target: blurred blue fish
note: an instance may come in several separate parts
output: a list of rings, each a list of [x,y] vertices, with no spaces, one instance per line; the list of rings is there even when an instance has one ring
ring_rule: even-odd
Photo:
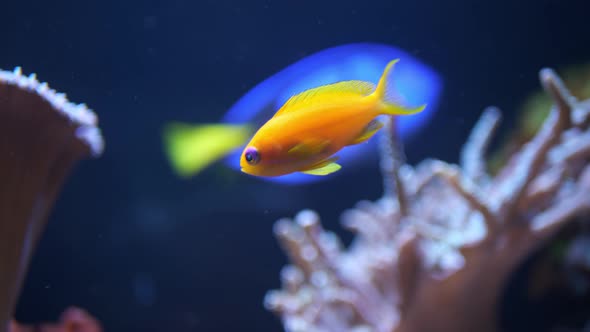
[[[391,79],[397,94],[409,105],[429,104],[425,110],[410,117],[398,117],[397,124],[401,138],[405,139],[418,131],[431,119],[437,107],[442,88],[442,81],[439,75],[431,68],[401,49],[387,45],[372,43],[355,43],[330,48],[311,55],[285,68],[257,85],[237,101],[227,112],[219,124],[189,124],[174,122],[166,124],[163,133],[165,151],[175,173],[183,177],[189,177],[197,174],[204,168],[221,159],[231,168],[240,171],[240,159],[242,149],[258,128],[271,118],[282,105],[292,96],[314,87],[347,80],[358,80],[377,83],[384,68],[391,59],[401,58],[399,66]],[[349,147],[339,153],[339,162],[347,165],[349,170],[376,155],[376,139],[371,139],[368,143]],[[308,183],[328,178],[296,173],[264,180],[289,184]]]

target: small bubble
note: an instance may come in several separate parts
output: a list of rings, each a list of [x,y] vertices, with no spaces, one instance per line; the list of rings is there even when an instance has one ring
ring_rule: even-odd
[[[157,26],[157,17],[155,16],[145,16],[144,19],[144,28],[147,29],[155,29]]]

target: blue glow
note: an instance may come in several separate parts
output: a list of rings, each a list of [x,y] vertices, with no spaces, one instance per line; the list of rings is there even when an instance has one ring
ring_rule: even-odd
[[[435,71],[406,52],[393,46],[371,43],[354,43],[330,48],[311,55],[289,66],[260,83],[238,100],[224,116],[223,121],[229,123],[262,123],[272,117],[278,108],[291,96],[311,88],[340,81],[351,80],[361,80],[377,83],[387,63],[392,59],[400,58],[400,62],[395,67],[391,76],[397,92],[407,105],[417,106],[426,103],[428,108],[416,115],[398,117],[398,126],[403,140],[420,129],[430,120],[437,108],[442,86],[441,78]],[[346,170],[375,154],[377,139],[373,138],[366,144],[348,147],[337,153],[344,168],[330,177],[346,173]],[[291,184],[312,182],[328,178],[297,173],[274,178],[262,178],[271,181]],[[229,155],[225,161],[230,167],[239,171],[240,148]]]

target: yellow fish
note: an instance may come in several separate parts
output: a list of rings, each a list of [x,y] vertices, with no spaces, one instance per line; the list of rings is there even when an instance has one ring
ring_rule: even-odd
[[[269,177],[279,176],[297,172],[315,175],[326,175],[337,171],[342,167],[336,163],[337,157],[333,156],[344,147],[366,142],[384,125],[376,118],[381,115],[406,115],[418,113],[424,109],[426,105],[413,108],[402,107],[392,92],[392,85],[388,77],[398,58],[388,63],[376,87],[371,82],[359,81],[345,81],[310,89],[292,97],[258,130],[242,152],[240,161],[241,171],[251,175]]]

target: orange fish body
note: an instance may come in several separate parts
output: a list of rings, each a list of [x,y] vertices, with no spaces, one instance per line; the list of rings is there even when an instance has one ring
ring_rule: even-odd
[[[338,170],[342,167],[334,162],[338,159],[334,155],[344,147],[365,142],[384,125],[375,118],[381,115],[390,115],[413,114],[421,111],[426,106],[410,109],[400,107],[387,91],[391,89],[388,79],[389,73],[398,60],[393,60],[387,66],[376,87],[371,82],[355,81],[345,81],[308,90],[290,98],[273,117],[260,128],[246,146],[241,156],[240,164],[243,172],[257,176],[279,176],[297,172],[316,175],[327,175]]]

